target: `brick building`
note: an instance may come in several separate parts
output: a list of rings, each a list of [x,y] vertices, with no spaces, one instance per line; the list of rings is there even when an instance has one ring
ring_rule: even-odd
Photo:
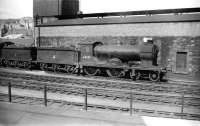
[[[181,79],[186,77],[192,79],[200,79],[200,13],[187,13],[177,14],[171,13],[167,14],[143,15],[138,16],[136,15],[132,15],[124,17],[115,17],[93,18],[81,18],[73,19],[48,21],[48,18],[43,20],[47,23],[41,23],[36,30],[36,36],[38,39],[37,44],[44,47],[60,47],[72,45],[78,44],[76,43],[101,41],[105,44],[115,44],[120,43],[133,45],[142,42],[144,37],[149,37],[153,38],[154,42],[160,47],[159,60],[159,65],[166,66],[171,69],[174,75],[178,75]]]

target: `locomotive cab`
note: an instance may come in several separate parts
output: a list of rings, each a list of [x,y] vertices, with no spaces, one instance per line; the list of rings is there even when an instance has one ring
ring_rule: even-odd
[[[99,42],[96,42],[92,43],[79,43],[79,49],[81,53],[81,61],[84,62],[91,62],[89,61],[94,62],[93,60],[95,60],[95,55],[94,48],[97,46],[103,45],[103,43]]]
[[[155,44],[154,44],[153,40],[147,40],[147,42],[144,41],[143,44],[140,45],[140,57],[142,64],[142,65],[147,66],[158,66],[157,60],[158,56],[159,49],[157,45]]]

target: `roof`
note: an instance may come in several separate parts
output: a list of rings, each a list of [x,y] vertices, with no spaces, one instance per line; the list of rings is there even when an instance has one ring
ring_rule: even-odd
[[[173,14],[167,15],[159,15],[141,16],[137,16],[119,17],[115,17],[97,18],[82,18],[74,19],[58,20],[51,22],[46,23],[39,25],[37,25],[41,27],[54,26],[63,26],[80,25],[97,25],[114,24],[122,24],[129,23],[127,24],[134,23],[154,23],[171,22],[199,22],[200,20],[200,15],[199,13],[197,14],[189,14],[171,15]]]
[[[139,23],[152,23],[171,22],[199,22],[200,20],[200,8],[183,8],[181,9],[174,9],[154,10],[139,11],[121,12],[103,13],[99,13],[87,14],[79,15],[79,18],[69,19],[60,18],[60,20],[56,20],[51,22],[44,23],[37,26],[43,27],[52,26],[62,26],[81,25],[99,25],[112,24]]]

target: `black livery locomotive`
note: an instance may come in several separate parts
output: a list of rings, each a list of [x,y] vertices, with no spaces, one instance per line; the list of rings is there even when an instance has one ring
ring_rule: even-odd
[[[86,74],[91,76],[100,75],[106,75],[112,77],[127,77],[131,78],[135,80],[142,78],[147,78],[152,81],[159,81],[163,78],[166,73],[166,69],[159,66],[157,62],[159,49],[158,49],[157,45],[153,43],[153,40],[147,40],[149,41],[134,45],[120,45],[122,44],[114,45],[105,45],[101,42],[87,43],[81,43],[76,46],[77,47],[73,46],[64,48],[55,48],[33,47],[17,47],[11,43],[7,44],[3,43],[1,45],[0,58],[0,62],[2,66],[10,66],[28,68],[39,68],[42,70],[47,70],[60,71],[70,73]]]

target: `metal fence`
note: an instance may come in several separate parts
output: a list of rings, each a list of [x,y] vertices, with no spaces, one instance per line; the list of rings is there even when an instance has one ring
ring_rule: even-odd
[[[67,84],[53,83],[49,84],[48,82],[41,82],[37,81],[34,83],[39,83],[41,84],[40,87],[42,90],[43,94],[43,98],[44,106],[48,107],[48,93],[50,89],[51,88],[56,86],[54,85],[59,85],[59,87],[63,89],[66,88],[72,87],[78,90],[79,89],[81,89],[83,93],[84,100],[83,107],[84,110],[88,110],[88,92],[93,91],[91,90],[106,92],[104,93],[111,92],[115,92],[120,93],[118,92],[124,93],[128,95],[130,99],[128,99],[129,101],[129,108],[127,108],[129,111],[130,115],[132,115],[134,111],[134,97],[133,99],[134,93],[136,91],[129,90],[113,89],[99,88],[93,87],[79,86]],[[20,79],[8,79],[11,81],[8,81],[8,96],[9,102],[12,102],[12,88],[14,84],[14,83],[11,82],[20,81]],[[185,106],[184,105],[185,94],[184,92],[180,95],[181,99],[181,109],[180,114],[184,114],[184,110]],[[145,93],[148,94],[148,93],[149,92]],[[28,79],[27,81],[29,81]]]

